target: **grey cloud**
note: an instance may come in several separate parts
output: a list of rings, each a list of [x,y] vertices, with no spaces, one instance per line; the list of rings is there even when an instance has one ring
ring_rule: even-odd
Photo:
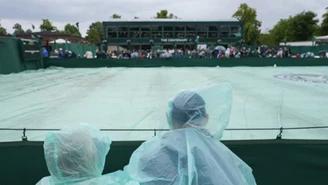
[[[114,13],[121,14],[123,19],[131,19],[135,16],[146,19],[155,16],[156,12],[162,9],[166,9],[181,18],[198,20],[199,19],[230,19],[232,15],[237,9],[240,4],[244,2],[250,6],[256,8],[258,13],[258,18],[262,23],[262,30],[270,28],[278,21],[282,18],[286,18],[291,15],[298,13],[304,10],[310,10],[316,12],[320,16],[325,12],[324,8],[328,6],[327,0],[317,0],[313,1],[305,0],[277,0],[273,1],[259,0],[226,0],[224,1],[218,0],[163,0],[97,0],[11,0],[0,0],[0,17],[2,25],[6,27],[12,33],[12,26],[17,22],[21,23],[24,28],[29,28],[31,23],[36,25],[37,28],[40,23],[42,18],[48,18],[61,30],[66,23],[74,23],[79,21],[81,30],[84,35],[90,23],[96,21],[106,21]]]

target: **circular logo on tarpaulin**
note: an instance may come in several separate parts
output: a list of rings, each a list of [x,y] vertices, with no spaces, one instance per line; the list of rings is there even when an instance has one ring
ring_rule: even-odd
[[[285,80],[297,81],[306,82],[319,83],[323,83],[328,84],[328,75],[316,74],[278,74],[280,75],[276,75],[273,77]]]

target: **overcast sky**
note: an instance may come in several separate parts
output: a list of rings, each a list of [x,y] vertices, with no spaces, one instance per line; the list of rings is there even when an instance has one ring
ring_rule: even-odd
[[[259,20],[262,21],[262,33],[269,29],[281,19],[300,12],[309,10],[317,13],[320,19],[328,4],[328,0],[0,0],[0,17],[2,26],[6,28],[8,32],[13,33],[12,27],[16,23],[20,23],[24,29],[31,28],[32,23],[36,27],[35,31],[38,31],[41,23],[41,19],[48,18],[59,29],[63,29],[65,24],[70,23],[74,24],[80,21],[80,31],[84,37],[90,23],[97,21],[106,21],[114,13],[122,15],[122,19],[132,19],[136,16],[142,19],[148,19],[156,15],[159,10],[165,9],[183,19],[207,20],[226,19],[230,19],[241,3],[246,3],[257,10]]]

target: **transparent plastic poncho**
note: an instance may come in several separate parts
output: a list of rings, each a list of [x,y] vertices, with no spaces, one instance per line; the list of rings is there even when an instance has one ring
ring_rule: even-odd
[[[171,130],[163,135],[156,136],[142,144],[132,155],[129,163],[124,170],[135,180],[144,185],[230,185],[255,185],[256,183],[252,173],[252,169],[224,145],[220,141],[223,133],[229,122],[232,103],[232,89],[230,84],[223,83],[214,86],[193,90],[183,90],[168,102],[167,120]]]
[[[121,184],[132,185],[137,185],[138,183],[131,181],[124,171],[118,171],[112,174],[102,175],[105,163],[107,153],[109,152],[111,142],[108,136],[102,133],[97,129],[88,124],[78,124],[80,125],[65,128],[57,132],[50,132],[47,136],[44,143],[44,152],[47,166],[51,176],[45,177],[38,182],[37,185],[72,185],[70,184],[79,185],[117,185]]]

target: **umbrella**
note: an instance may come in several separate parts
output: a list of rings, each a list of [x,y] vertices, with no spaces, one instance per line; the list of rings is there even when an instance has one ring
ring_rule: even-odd
[[[319,52],[319,54],[326,53],[327,53],[327,50],[323,50]]]
[[[71,42],[60,38],[60,39],[55,40],[48,43],[53,43],[62,44],[68,42],[66,43],[71,43]]]
[[[223,46],[217,46],[213,49],[218,50],[226,51],[225,50],[227,49]]]

